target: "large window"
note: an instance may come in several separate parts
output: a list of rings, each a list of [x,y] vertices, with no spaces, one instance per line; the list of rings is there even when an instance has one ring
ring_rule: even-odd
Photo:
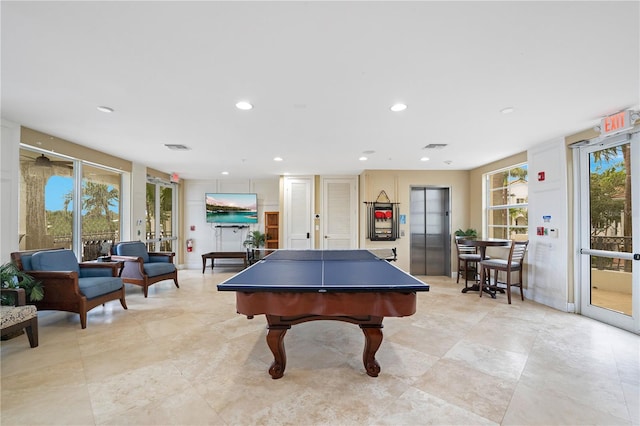
[[[40,152],[26,147],[20,148],[20,170],[21,174],[20,197],[20,216],[19,229],[21,250],[41,249],[59,247],[71,249],[79,253],[81,260],[95,260],[98,256],[108,254],[113,243],[119,240],[120,228],[120,200],[121,172],[49,152]]]
[[[517,240],[528,240],[528,172],[527,163],[491,173],[486,175],[486,214],[487,236],[491,238],[497,238]]]

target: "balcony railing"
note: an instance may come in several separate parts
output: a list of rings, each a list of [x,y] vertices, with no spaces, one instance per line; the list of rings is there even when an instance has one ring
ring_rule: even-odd
[[[631,252],[632,237],[618,236],[592,236],[590,240],[590,249],[620,252]],[[617,258],[608,258],[596,256],[592,256],[592,268],[604,270],[631,271],[631,261]]]

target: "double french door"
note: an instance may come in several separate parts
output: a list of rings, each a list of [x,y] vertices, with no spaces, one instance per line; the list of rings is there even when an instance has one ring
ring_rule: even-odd
[[[577,204],[579,211],[577,237],[580,248],[577,265],[579,311],[584,315],[638,333],[640,329],[640,217],[640,142],[640,132],[616,136],[581,147],[577,159]]]

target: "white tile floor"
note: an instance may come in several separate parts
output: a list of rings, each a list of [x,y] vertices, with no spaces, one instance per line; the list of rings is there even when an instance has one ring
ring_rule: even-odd
[[[385,318],[384,340],[376,356],[383,370],[377,379],[367,376],[362,365],[363,336],[357,325],[327,320],[296,325],[284,337],[288,358],[284,378],[273,381],[267,371],[273,357],[266,344],[266,321],[262,315],[249,320],[235,313],[235,294],[217,292],[215,284],[238,270],[216,267],[214,271],[184,270],[179,272],[180,290],[168,281],[151,286],[148,299],[144,299],[139,287],[127,287],[128,312],[116,300],[90,312],[87,329],[81,330],[77,315],[59,312],[40,312],[40,347],[31,350],[25,335],[1,343],[1,424],[112,425],[130,424],[295,425],[375,425],[460,424],[619,425],[640,424],[640,336],[576,315],[563,313],[516,296],[509,306],[504,295],[495,300],[472,293],[462,294],[454,279],[427,277],[432,291],[418,295],[418,313],[408,318]]]

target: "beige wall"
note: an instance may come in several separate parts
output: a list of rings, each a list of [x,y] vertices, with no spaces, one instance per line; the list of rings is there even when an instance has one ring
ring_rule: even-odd
[[[84,146],[59,138],[24,127],[22,127],[20,141],[25,144],[41,149],[58,153],[109,167],[127,172],[131,172],[132,165],[131,161],[125,160]]]
[[[487,173],[506,168],[519,164],[527,162],[527,153],[523,152],[472,170],[469,173],[469,196],[470,210],[469,227],[476,229],[481,237],[483,232],[483,216],[484,188],[483,175]]]
[[[450,224],[452,233],[459,228],[467,228],[469,224],[470,203],[469,172],[462,170],[409,171],[387,170],[366,170],[360,176],[360,227],[359,234],[360,248],[387,248],[396,247],[398,251],[398,266],[405,271],[410,271],[410,242],[409,235],[410,219],[409,215],[411,187],[434,187],[449,188],[451,205],[450,216]],[[391,201],[400,203],[400,214],[406,216],[406,224],[400,224],[400,233],[405,232],[397,241],[368,241],[366,226],[366,209],[362,207],[364,202],[374,202],[383,189]],[[451,258],[452,269],[455,269],[456,257],[454,249]]]

